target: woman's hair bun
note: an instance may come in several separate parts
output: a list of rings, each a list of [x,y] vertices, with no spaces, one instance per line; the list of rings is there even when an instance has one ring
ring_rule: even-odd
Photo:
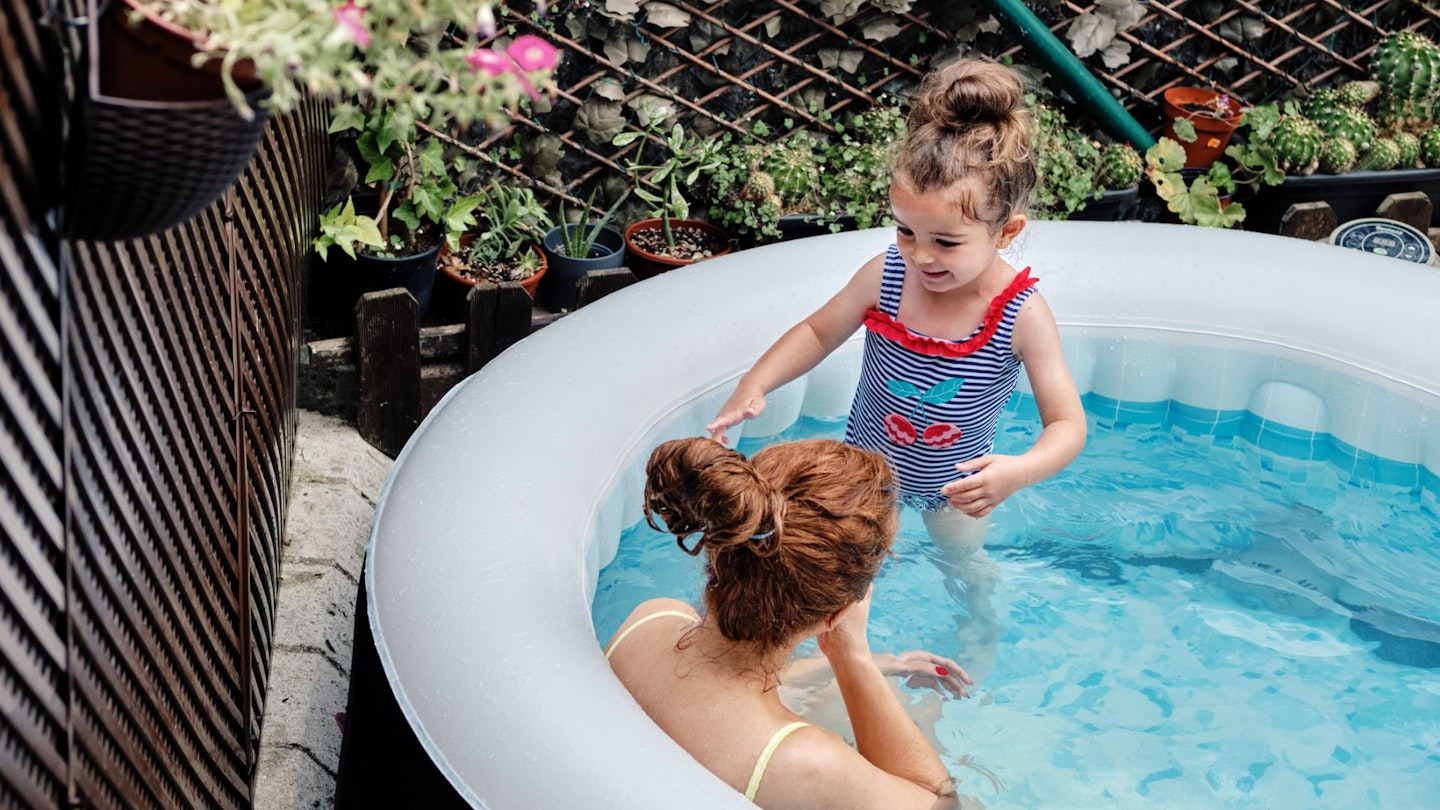
[[[784,499],[757,472],[743,455],[708,438],[691,438],[665,442],[653,451],[647,469],[647,482],[644,508],[648,524],[657,529],[656,516],[665,522],[664,530],[675,534],[680,548],[693,555],[706,545],[716,550],[744,547],[762,557],[777,552],[783,527]],[[699,533],[702,537],[689,548],[684,542],[690,535]]]

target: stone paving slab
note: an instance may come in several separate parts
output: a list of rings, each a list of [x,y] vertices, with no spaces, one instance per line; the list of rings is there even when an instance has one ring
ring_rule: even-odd
[[[348,690],[356,591],[373,514],[392,461],[360,438],[353,426],[339,419],[304,410],[298,412],[297,435],[277,605],[274,646],[260,747],[254,799],[256,810],[294,810],[332,807],[342,734],[335,715],[344,711]]]

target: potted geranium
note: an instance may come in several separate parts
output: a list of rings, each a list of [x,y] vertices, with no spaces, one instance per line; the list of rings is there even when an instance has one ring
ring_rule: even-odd
[[[1206,88],[1180,86],[1167,89],[1162,95],[1162,104],[1166,118],[1165,136],[1183,145],[1187,167],[1207,168],[1223,154],[1235,129],[1239,126],[1244,104],[1227,93]]]
[[[498,121],[521,100],[547,88],[557,51],[538,36],[521,36],[501,50],[487,43],[495,33],[492,3],[485,0],[245,0],[116,0],[96,5],[106,11],[90,29],[88,84],[71,158],[76,162],[66,229],[79,238],[125,238],[169,227],[199,212],[228,187],[247,164],[262,135],[265,114],[289,111],[306,95],[330,100],[342,119],[350,106],[389,107],[430,123]]]

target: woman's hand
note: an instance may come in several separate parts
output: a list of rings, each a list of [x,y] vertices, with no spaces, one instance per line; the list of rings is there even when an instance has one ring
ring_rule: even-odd
[[[877,655],[876,659],[884,675],[904,677],[906,685],[912,688],[931,688],[943,697],[966,698],[970,696],[967,688],[974,682],[961,666],[952,660],[924,650],[913,650],[894,655]]]
[[[705,428],[711,438],[723,444],[729,444],[725,431],[744,420],[756,418],[765,411],[766,401],[763,393],[738,388],[724,404],[715,418]]]
[[[870,659],[867,631],[868,618],[873,592],[871,585],[863,599],[844,608],[829,622],[828,629],[815,635],[821,653],[830,661],[832,668],[838,669],[842,662],[860,656]]]

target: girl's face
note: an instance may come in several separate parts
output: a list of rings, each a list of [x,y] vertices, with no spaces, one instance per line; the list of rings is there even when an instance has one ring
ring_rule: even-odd
[[[894,182],[891,189],[892,212],[897,228],[897,244],[909,274],[917,275],[925,289],[934,292],[944,292],[962,288],[977,281],[1000,262],[998,252],[1009,245],[1028,221],[1023,215],[1014,215],[995,233],[988,224],[963,216],[954,200],[942,192],[915,193],[904,182]]]

